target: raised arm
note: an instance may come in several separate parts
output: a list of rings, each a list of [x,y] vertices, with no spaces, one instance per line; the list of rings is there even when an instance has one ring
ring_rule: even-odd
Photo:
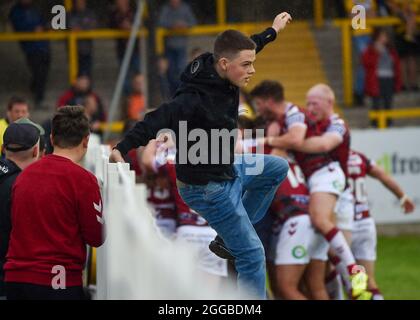
[[[288,22],[289,24],[292,19],[291,16],[286,12],[282,12],[276,16],[273,22],[272,27],[268,28],[261,33],[257,34],[251,36],[251,39],[257,44],[256,53],[257,53],[263,49],[265,45],[266,45],[270,42],[274,41],[276,38],[278,33],[285,28]]]
[[[372,177],[377,179],[400,200],[402,206],[404,210],[404,213],[408,214],[414,212],[415,206],[411,199],[407,196],[397,182],[380,167],[374,164],[368,174]]]

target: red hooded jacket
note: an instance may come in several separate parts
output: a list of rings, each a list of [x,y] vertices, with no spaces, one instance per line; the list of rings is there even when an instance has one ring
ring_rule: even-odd
[[[362,61],[365,68],[365,91],[366,95],[373,97],[377,97],[380,95],[379,84],[379,79],[377,75],[377,71],[380,57],[380,53],[376,50],[373,44],[371,44],[362,55]],[[388,48],[390,54],[392,58],[394,67],[394,88],[395,92],[400,91],[402,86],[401,73],[400,60],[397,53],[395,49],[391,48]]]

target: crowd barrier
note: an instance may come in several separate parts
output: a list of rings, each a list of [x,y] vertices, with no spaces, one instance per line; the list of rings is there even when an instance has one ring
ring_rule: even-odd
[[[135,183],[135,172],[131,171],[128,164],[118,163],[109,163],[108,159],[110,152],[109,146],[100,145],[97,141],[92,140],[89,145],[88,152],[85,158],[84,166],[95,174],[101,187],[101,191],[103,199],[103,212],[106,228],[106,241],[97,251],[96,280],[97,278],[96,299],[229,299],[235,299],[235,289],[227,287],[221,292],[210,286],[206,286],[207,280],[197,268],[197,257],[193,254],[194,250],[186,244],[171,241],[165,238],[157,228],[155,221],[146,200],[146,187]]]

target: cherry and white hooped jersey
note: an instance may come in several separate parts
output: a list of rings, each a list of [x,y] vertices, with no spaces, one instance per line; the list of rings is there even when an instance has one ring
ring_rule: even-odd
[[[308,117],[307,118],[307,113],[304,109],[297,106],[291,103],[286,104],[286,108],[285,112],[283,116],[280,120],[279,122],[280,128],[280,133],[283,134],[287,132],[291,127],[296,126],[308,127],[307,121]]]
[[[307,180],[316,171],[335,161],[339,162],[345,175],[347,175],[347,162],[350,143],[350,135],[349,130],[344,121],[337,115],[333,115],[328,119],[317,123],[310,114],[306,112],[306,117],[307,131],[305,139],[316,136],[320,136],[326,133],[335,134],[339,135],[342,139],[342,143],[332,151],[327,153],[316,153],[312,154],[300,152],[294,152],[295,158],[302,169]]]
[[[305,138],[321,135],[320,127],[311,114],[304,109],[292,104],[288,104],[285,113],[278,123],[279,123],[281,130],[281,134],[287,133],[290,128],[298,125],[307,128]],[[298,163],[307,180],[313,172],[331,162],[330,157],[326,154],[322,153],[318,154],[311,154],[293,151],[293,154],[297,163]]]
[[[289,169],[287,179],[285,179],[279,187],[274,198],[270,208],[270,213],[277,217],[276,225],[284,223],[288,218],[299,215],[308,214],[309,198],[309,191],[306,185],[304,176],[298,164],[296,164],[293,160],[289,159]]]
[[[164,188],[160,188],[156,186],[148,187],[148,196],[147,200],[153,209],[156,219],[171,219],[176,220],[177,216],[175,198],[172,191],[172,187]],[[154,170],[158,177],[164,178],[169,180],[168,173],[169,172],[168,165],[168,158],[172,156],[175,151],[171,148],[169,149],[158,153],[153,164]],[[169,187],[172,184],[168,183]]]
[[[355,201],[355,211],[354,220],[359,220],[370,217],[369,208],[367,195],[366,184],[366,177],[369,173],[375,164],[372,160],[368,159],[364,154],[351,150],[348,161],[348,183],[351,191],[352,191]]]
[[[330,133],[335,134],[342,138],[341,144],[334,149],[331,153],[332,157],[334,161],[338,161],[347,179],[348,176],[348,165],[347,167],[350,151],[350,132],[349,128],[343,119],[336,114],[335,114],[330,117],[328,126],[326,128],[324,133]]]
[[[176,215],[175,204],[174,198],[170,189],[154,187],[150,187],[152,188],[148,188],[148,195],[147,200],[150,205],[154,211],[154,216],[158,219],[176,219]]]

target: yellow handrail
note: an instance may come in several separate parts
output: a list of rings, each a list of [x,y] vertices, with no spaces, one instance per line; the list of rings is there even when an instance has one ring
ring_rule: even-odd
[[[387,120],[390,119],[416,118],[420,118],[420,108],[412,108],[408,109],[383,110],[373,111],[369,111],[369,118],[373,120],[378,120],[378,127],[381,129],[385,129],[387,126]],[[115,121],[108,125],[106,122],[101,123],[99,128],[102,130],[109,128],[111,132],[117,133],[121,133],[124,127],[124,121]]]
[[[385,129],[387,126],[387,120],[390,119],[416,118],[420,118],[420,108],[412,108],[408,109],[385,110],[371,111],[369,111],[369,118],[373,120],[377,120],[378,122],[378,128],[381,129]]]
[[[162,28],[157,28],[156,35],[156,50],[158,54],[163,54],[165,45],[164,42],[164,38],[167,36],[185,35],[186,36],[211,35],[216,34],[223,31],[227,29],[235,29],[247,33],[251,30],[258,28],[267,27],[271,25],[271,22],[260,22],[256,23],[235,23],[220,25],[201,25],[193,27],[188,29],[182,30],[173,30]]]
[[[73,83],[77,76],[78,70],[77,45],[77,41],[83,39],[104,39],[127,38],[129,37],[130,33],[129,31],[116,30],[112,29],[96,29],[98,30],[80,31],[57,31],[35,32],[10,32],[0,33],[0,42],[5,41],[30,41],[49,40],[51,41],[68,40],[69,60],[69,79],[70,83]],[[137,37],[144,37],[148,35],[148,31],[144,28],[138,30]]]
[[[80,31],[57,31],[35,32],[10,32],[0,33],[0,42],[5,41],[31,41],[48,40],[53,41],[64,40],[68,40],[69,56],[69,80],[72,84],[77,76],[78,70],[77,47],[77,41],[83,39],[104,39],[125,38],[129,37],[129,31],[125,31],[110,29],[96,29],[98,30]],[[156,33],[156,50],[158,54],[163,54],[164,50],[164,39],[166,36],[179,35],[186,35],[191,36],[216,34],[227,29],[236,29],[246,33],[253,29],[265,26],[269,26],[271,22],[260,22],[258,23],[241,23],[217,25],[205,25],[197,26],[181,31],[175,31],[162,28],[157,28]],[[136,36],[143,37],[148,35],[148,31],[143,27]]]
[[[115,133],[120,133],[123,131],[124,127],[124,122],[122,121],[116,121],[109,124],[106,122],[101,122],[99,126],[99,129],[102,131],[107,131],[105,130]]]
[[[343,79],[344,103],[349,106],[353,104],[353,78],[352,67],[353,63],[352,58],[352,21],[349,17],[349,19],[334,19],[334,25],[341,28],[342,36],[342,57]],[[384,17],[380,18],[372,18],[366,19],[366,26],[370,27],[389,26],[402,24],[401,20],[397,18],[391,17]],[[420,23],[420,15],[417,19],[417,22]]]

